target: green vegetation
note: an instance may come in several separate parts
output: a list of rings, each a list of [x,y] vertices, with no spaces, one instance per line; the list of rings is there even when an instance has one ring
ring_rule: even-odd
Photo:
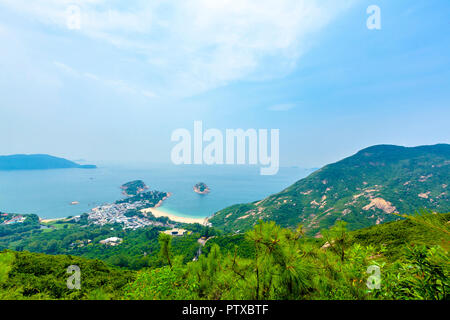
[[[222,253],[234,253],[235,251],[238,256],[245,258],[253,258],[255,254],[254,251],[254,247],[251,242],[246,238],[245,234],[239,234],[235,235],[226,235],[210,238],[212,239],[208,240],[203,249],[203,253],[207,254],[211,251],[214,246],[220,247]]]
[[[2,213],[0,211],[0,239],[7,237],[17,237],[18,234],[31,233],[32,231],[40,228],[39,220],[38,216],[34,214],[30,215],[10,214]],[[25,218],[24,221],[19,223],[15,222],[15,219],[20,219],[21,217]],[[0,246],[1,249],[1,243]]]
[[[134,270],[138,270],[145,267],[153,267],[160,266],[161,262],[156,254],[159,250],[158,236],[160,231],[168,229],[163,227],[149,227],[133,230],[129,229],[123,230],[123,226],[118,224],[101,226],[88,224],[83,220],[77,222],[73,219],[64,219],[45,224],[47,229],[40,229],[38,222],[27,227],[24,223],[4,226],[4,231],[0,237],[0,250],[8,249],[12,250],[59,255],[65,254],[94,259],[101,259],[110,265]],[[205,234],[208,228],[190,226],[191,234],[187,236],[174,240],[173,249],[176,253],[185,256],[186,261],[193,259],[198,249],[197,239]],[[100,241],[112,237],[117,237],[123,239],[122,244],[115,246],[103,245]],[[30,216],[31,220],[37,216]]]
[[[450,265],[447,248],[438,244],[448,244],[448,214],[444,216],[434,216],[430,214],[423,214],[406,221],[395,222],[399,227],[420,230],[421,235],[411,243],[406,239],[397,249],[402,251],[403,255],[395,260],[385,255],[386,249],[384,242],[389,240],[392,226],[378,226],[365,230],[367,237],[378,237],[379,242],[369,245],[364,245],[358,241],[359,234],[346,231],[346,223],[341,221],[328,230],[323,230],[325,245],[320,245],[305,236],[302,228],[298,227],[295,231],[281,228],[272,222],[261,222],[244,235],[244,244],[252,246],[251,254],[238,254],[243,234],[220,239],[238,239],[234,250],[229,250],[230,245],[224,250],[214,243],[207,255],[202,255],[198,261],[182,264],[177,257],[171,257],[171,262],[166,267],[138,272],[136,281],[127,286],[125,295],[127,299],[359,299],[448,299]],[[378,290],[376,286],[379,282],[367,271],[374,266],[379,267],[381,284]],[[163,256],[169,257],[170,238],[166,238]],[[425,236],[433,233],[432,228],[437,231],[430,237]],[[424,223],[431,217],[431,224]]]
[[[394,261],[402,258],[405,246],[416,244],[420,244],[430,246],[434,244],[438,244],[447,250],[449,249],[449,242],[444,239],[441,234],[446,231],[435,230],[429,226],[440,225],[445,226],[450,219],[450,214],[434,214],[423,212],[417,215],[407,216],[406,220],[392,222],[355,231],[351,233],[353,243],[358,243],[367,246],[373,244],[378,244],[379,248],[383,247],[383,255],[390,261]],[[428,219],[432,218],[432,222],[423,221],[424,218]]]
[[[140,193],[144,192],[144,190],[148,189],[148,186],[141,180],[133,180],[135,181],[128,182],[122,185],[121,188],[122,189],[124,194],[128,196],[135,196],[139,194]]]
[[[3,251],[0,255],[0,300],[13,299],[31,299],[35,300],[62,299],[118,299],[122,297],[121,289],[135,278],[134,272],[119,270],[108,267],[105,263],[98,260],[91,260],[70,256],[55,256],[35,253]],[[67,279],[71,276],[67,272],[67,268],[72,265],[77,265],[82,270],[81,277],[81,290],[71,290],[67,288]]]
[[[338,221],[332,228],[321,230],[322,239],[308,237],[300,225],[294,230],[280,227],[273,222],[260,222],[245,234],[222,235],[211,229],[198,226],[191,226],[198,231],[186,237],[173,237],[159,233],[157,229],[133,231],[128,235],[123,234],[125,241],[119,246],[91,251],[93,255],[102,256],[101,251],[113,250],[113,256],[124,255],[134,247],[146,242],[154,244],[147,256],[156,263],[136,271],[128,271],[124,265],[121,270],[97,260],[89,260],[71,255],[59,256],[5,250],[0,253],[0,299],[356,299],[437,299],[448,300],[450,263],[448,253],[450,237],[449,214],[442,215],[428,212],[422,212],[402,220],[355,231],[348,231],[346,222]],[[66,284],[68,276],[66,270],[69,265],[77,265],[81,268],[82,281],[81,290],[68,290]],[[211,235],[197,261],[192,261],[192,251],[197,251],[196,240],[203,234]],[[380,271],[380,283],[372,272],[378,267]],[[68,229],[58,229],[44,235],[55,235]],[[137,240],[133,245],[131,239]]]
[[[450,211],[450,201],[447,189],[450,178],[450,144],[409,148],[385,145],[371,147],[363,150],[352,156],[333,164],[328,165],[284,190],[261,201],[248,204],[235,205],[218,212],[209,220],[214,226],[226,232],[241,232],[252,229],[259,220],[274,221],[281,226],[293,228],[300,223],[305,226],[305,231],[310,235],[317,235],[321,229],[333,226],[339,218],[346,221],[350,230],[354,230],[398,219],[391,213],[400,212],[413,212],[419,208],[427,208],[441,213]]]

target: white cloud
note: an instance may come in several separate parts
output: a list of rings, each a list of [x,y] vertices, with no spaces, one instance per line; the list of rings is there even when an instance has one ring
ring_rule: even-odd
[[[284,75],[294,69],[303,53],[309,48],[314,34],[323,28],[357,0],[229,0],[149,1],[139,0],[127,1],[127,9],[120,7],[108,7],[108,0],[1,0],[0,5],[6,6],[37,20],[43,24],[67,29],[67,6],[77,4],[81,9],[81,29],[72,32],[79,32],[89,38],[99,40],[144,57],[148,70],[160,80],[159,87],[153,95],[191,95],[243,79],[249,80],[266,79]]]
[[[148,98],[154,98],[158,96],[156,94],[148,90],[143,89],[139,89],[136,85],[132,85],[122,80],[106,79],[95,74],[88,72],[80,72],[67,65],[63,63],[58,61],[53,61],[54,65],[59,69],[65,73],[73,77],[82,77],[88,80],[95,81],[101,84],[112,88],[117,91],[135,95],[140,94]]]

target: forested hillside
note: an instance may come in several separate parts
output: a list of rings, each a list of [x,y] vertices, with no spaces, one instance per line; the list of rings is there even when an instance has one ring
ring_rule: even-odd
[[[328,165],[284,190],[263,200],[248,204],[235,205],[217,212],[209,221],[216,227],[229,232],[240,232],[251,229],[259,220],[272,221],[284,227],[294,227],[299,223],[303,224],[308,234],[317,235],[321,228],[329,228],[339,219],[348,222],[348,227],[353,230],[394,220],[392,213],[407,213],[426,208],[442,213],[450,211],[450,204],[448,192],[448,183],[450,179],[450,144],[440,145],[416,147],[412,148],[384,145],[370,147],[336,163]]]

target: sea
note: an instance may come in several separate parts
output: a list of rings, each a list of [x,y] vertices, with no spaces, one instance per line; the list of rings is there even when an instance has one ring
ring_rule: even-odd
[[[278,192],[311,173],[315,169],[306,169],[298,167],[281,167],[277,175],[269,176],[260,176],[259,167],[247,166],[200,166],[150,165],[137,165],[129,166],[113,164],[109,165],[100,165],[97,169],[67,169],[12,171],[0,171],[0,212],[29,214],[34,213],[45,219],[53,219],[79,215],[86,212],[97,206],[115,201],[123,198],[120,187],[124,183],[134,180],[143,180],[153,190],[168,192],[172,194],[163,204],[160,209],[181,217],[203,218],[231,205],[256,201]],[[199,182],[204,182],[212,191],[206,195],[199,195],[193,191],[193,185]],[[72,202],[80,203],[74,206]]]

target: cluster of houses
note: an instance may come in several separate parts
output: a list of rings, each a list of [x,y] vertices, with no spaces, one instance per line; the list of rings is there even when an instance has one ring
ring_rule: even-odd
[[[146,218],[145,213],[141,216],[132,216],[130,217],[125,215],[128,211],[133,210],[138,210],[143,207],[144,203],[141,201],[135,201],[137,202],[127,203],[129,202],[121,203],[107,204],[94,208],[88,213],[88,217],[89,221],[95,224],[101,225],[118,223],[123,225],[124,229],[135,229],[144,227],[149,226],[163,226],[164,224],[160,222],[150,220]]]
[[[10,219],[3,222],[2,224],[7,225],[9,225],[19,223],[23,223],[26,219],[27,218],[21,215],[15,215]],[[8,215],[9,214],[5,213],[1,215],[4,217],[7,217]]]

